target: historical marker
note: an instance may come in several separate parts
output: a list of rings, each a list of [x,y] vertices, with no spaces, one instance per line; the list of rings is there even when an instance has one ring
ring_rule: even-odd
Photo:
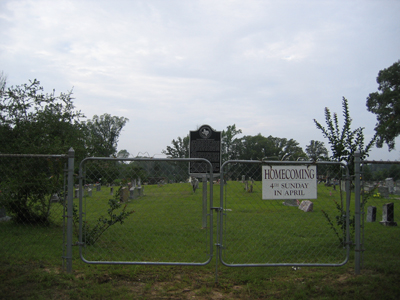
[[[214,176],[219,175],[220,171],[221,161],[221,131],[215,131],[208,125],[203,125],[196,131],[190,131],[190,135],[189,158],[203,158],[208,160],[212,164]],[[200,176],[208,172],[208,164],[199,162],[190,162],[189,171],[190,175],[195,176]]]
[[[279,199],[317,199],[317,173],[316,166],[312,165],[306,165],[302,166],[296,165],[276,165],[272,166],[263,166],[262,171],[262,199],[266,200]]]

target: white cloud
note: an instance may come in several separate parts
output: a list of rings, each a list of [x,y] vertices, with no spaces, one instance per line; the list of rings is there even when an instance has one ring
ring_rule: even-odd
[[[108,113],[125,116],[130,119],[120,139],[120,147],[132,153],[143,151],[154,153],[161,152],[176,136],[183,136],[203,123],[207,123],[220,130],[234,123],[247,135],[262,134],[296,139],[304,146],[312,139],[324,140],[315,127],[312,119],[324,120],[323,110],[325,106],[341,114],[341,96],[348,97],[355,127],[364,126],[368,135],[373,132],[375,117],[365,110],[365,98],[377,88],[375,81],[378,71],[397,61],[400,48],[398,12],[400,4],[394,1],[349,1],[345,2],[323,1],[200,1],[193,2],[167,1],[2,1],[0,8],[0,60],[3,70],[8,76],[9,84],[20,84],[37,77],[48,90],[66,91],[74,88],[75,103],[89,118],[94,114]]]

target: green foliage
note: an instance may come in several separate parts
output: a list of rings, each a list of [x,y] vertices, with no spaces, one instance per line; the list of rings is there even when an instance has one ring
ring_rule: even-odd
[[[306,147],[305,151],[309,159],[313,161],[322,160],[328,160],[328,151],[325,147],[323,142],[312,140],[310,141],[310,145],[306,146]]]
[[[254,136],[244,136],[241,140],[241,144],[239,148],[238,156],[240,159],[251,160],[264,159],[271,160],[275,159],[278,160],[296,160],[299,158],[306,156],[298,142],[292,139],[281,138],[269,136],[265,137],[259,133],[258,135]]]
[[[71,147],[75,149],[76,159],[83,158],[85,152],[79,120],[84,115],[79,111],[75,111],[72,99],[72,92],[62,93],[57,97],[54,91],[50,94],[44,93],[39,81],[35,79],[28,84],[6,88],[4,82],[0,96],[0,153],[25,154],[66,154]],[[47,225],[51,205],[50,198],[52,194],[62,190],[63,178],[62,163],[44,159],[26,160],[24,162],[10,159],[2,168],[3,176],[1,181],[3,193],[1,201],[16,222],[42,223]],[[27,178],[33,178],[28,183]]]
[[[347,99],[343,97],[342,105],[344,121],[343,128],[340,130],[338,118],[335,112],[332,117],[330,110],[325,107],[325,120],[327,125],[327,129],[314,119],[317,128],[321,130],[325,138],[327,138],[331,147],[332,154],[331,158],[336,161],[346,161],[350,175],[354,174],[354,155],[356,151],[360,151],[361,159],[363,159],[368,156],[368,153],[375,142],[376,136],[364,147],[364,139],[363,128],[361,127],[351,131],[351,124],[352,120],[350,116]],[[336,221],[334,223],[327,212],[322,211],[330,226],[337,236],[342,245],[345,237],[346,224],[344,221],[344,217],[346,214],[343,202],[343,199],[340,204],[335,202],[337,210]],[[354,217],[349,216],[351,229],[354,230]]]
[[[242,133],[242,129],[236,129],[236,125],[235,124],[227,126],[227,129],[222,131],[221,140],[221,144],[222,149],[221,150],[222,162],[224,162],[230,160],[237,159],[238,157],[238,153],[240,148],[241,140],[236,136]]]
[[[79,119],[85,116],[79,111],[75,111],[72,99],[72,92],[62,93],[57,97],[54,91],[50,94],[43,93],[43,87],[40,86],[40,82],[35,79],[28,84],[8,88],[0,96],[0,128],[1,132],[0,141],[0,152],[5,153],[41,154],[46,153],[67,153],[68,149],[73,147],[78,155],[84,150]]]
[[[372,147],[376,139],[376,134],[366,146],[364,146],[364,136],[363,132],[364,128],[360,127],[354,130],[351,130],[351,126],[352,120],[350,116],[347,99],[343,97],[342,105],[344,121],[343,127],[340,131],[340,128],[337,114],[333,113],[333,118],[330,111],[326,106],[325,111],[325,118],[327,129],[314,119],[317,129],[321,130],[324,137],[328,139],[331,148],[332,154],[331,158],[336,161],[346,161],[349,168],[350,174],[354,174],[354,155],[356,151],[360,151],[361,159],[363,159],[368,156],[368,153]]]
[[[368,110],[376,115],[378,121],[375,128],[378,136],[376,144],[380,149],[385,142],[389,146],[389,151],[395,149],[395,139],[400,133],[400,60],[386,69],[379,71],[377,79],[378,86],[378,92],[370,93],[367,99],[366,105]]]
[[[121,187],[115,195],[114,199],[109,199],[108,203],[109,207],[107,211],[108,217],[100,216],[94,226],[87,221],[83,221],[82,238],[82,242],[88,245],[94,245],[103,233],[112,226],[118,223],[123,224],[126,218],[134,212],[133,210],[126,212],[127,204],[124,205],[122,209],[118,212],[122,205],[120,202]],[[75,228],[78,221],[79,221],[76,208],[74,210],[74,218]]]
[[[332,221],[332,220],[327,212],[323,210],[321,210],[331,228],[334,232],[337,237],[340,244],[344,247],[346,244],[346,230],[347,226],[346,219],[346,213],[345,209],[343,205],[343,202],[339,204],[335,199],[331,200],[334,201],[336,209],[337,214],[335,217],[335,221]],[[355,216],[351,216],[353,217],[349,217],[350,235],[350,240],[353,233],[354,235],[355,225]]]
[[[41,225],[49,225],[50,221],[51,195],[60,193],[62,189],[63,179],[63,161],[59,159],[39,159],[32,160],[28,159],[20,160],[18,162],[12,159],[12,163],[4,165],[2,169],[6,172],[6,176],[3,176],[0,184],[0,207],[4,207],[8,213],[13,217],[13,222],[24,224]]]
[[[129,120],[124,117],[111,116],[111,115],[106,113],[100,116],[94,115],[92,119],[87,121],[83,123],[84,125],[85,141],[87,150],[89,156],[104,157],[109,157],[113,155],[115,156],[117,152],[117,147],[118,139],[122,129]]]
[[[265,138],[263,135],[259,134],[255,136],[245,136],[238,138],[237,136],[242,133],[242,129],[237,129],[235,124],[227,126],[227,129],[222,131],[221,142],[221,150],[222,162],[235,159],[252,160],[262,159],[266,157],[281,160],[296,160],[299,158],[305,158],[306,156],[298,142],[292,139],[281,138],[269,136]],[[183,138],[179,137],[172,141],[172,146],[167,146],[166,150],[161,152],[173,158],[180,158],[189,157],[189,135]]]
[[[162,153],[170,157],[175,158],[189,158],[189,143],[190,139],[189,134],[184,138],[178,137],[177,140],[173,139],[171,143],[172,143],[172,146],[167,146],[166,150],[162,150]]]

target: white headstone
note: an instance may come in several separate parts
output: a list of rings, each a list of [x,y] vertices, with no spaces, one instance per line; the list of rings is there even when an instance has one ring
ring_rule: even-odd
[[[309,200],[302,200],[298,208],[303,211],[306,212],[312,212],[313,210],[313,202],[312,202]]]

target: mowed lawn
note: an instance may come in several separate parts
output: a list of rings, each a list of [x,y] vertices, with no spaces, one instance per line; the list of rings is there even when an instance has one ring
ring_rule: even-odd
[[[63,241],[62,218],[62,205],[54,204],[53,220],[56,224],[49,227],[39,227],[27,224],[18,226],[10,222],[0,222],[1,256],[0,260],[2,268],[0,287],[7,299],[27,298],[38,299],[60,298],[69,299],[101,298],[132,299],[212,299],[303,298],[374,298],[396,299],[400,294],[397,282],[400,278],[400,234],[398,227],[385,227],[377,223],[365,223],[364,267],[361,275],[354,275],[354,249],[350,250],[349,263],[339,267],[313,267],[326,264],[341,265],[346,261],[346,252],[321,210],[325,211],[334,222],[339,214],[334,201],[341,202],[340,191],[323,185],[318,185],[318,199],[313,199],[313,212],[304,212],[293,206],[283,205],[284,200],[261,200],[261,182],[254,182],[252,193],[247,192],[241,182],[229,181],[224,190],[224,197],[220,203],[220,185],[213,185],[214,198],[211,211],[208,191],[207,210],[203,211],[203,194],[200,188],[195,193],[188,183],[144,186],[144,195],[125,203],[126,209],[135,211],[121,224],[115,224],[103,234],[95,244],[82,249],[82,257],[91,262],[99,262],[152,264],[157,263],[182,263],[200,266],[112,265],[84,264],[79,257],[79,246],[73,248],[73,274],[62,272]],[[108,202],[111,197],[109,188],[103,187],[101,191],[83,199],[84,221],[94,225],[100,216],[107,216]],[[239,267],[248,264],[267,265],[286,264],[305,265],[298,267]],[[379,210],[388,199],[372,198]],[[220,263],[216,264],[216,259],[221,259],[224,264],[237,267],[229,268]],[[354,200],[349,210],[354,214]],[[203,226],[205,217],[208,226]],[[223,208],[220,215],[218,206]],[[75,234],[74,241],[79,240]]]

